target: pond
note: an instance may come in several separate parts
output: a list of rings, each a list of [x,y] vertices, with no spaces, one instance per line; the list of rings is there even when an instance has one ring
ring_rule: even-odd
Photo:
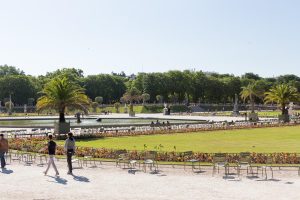
[[[70,122],[72,128],[73,127],[80,127],[99,126],[99,127],[103,126],[107,126],[112,125],[110,126],[133,125],[145,125],[149,124],[153,121],[155,124],[157,120],[162,124],[162,122],[167,123],[168,120],[171,124],[196,123],[202,123],[199,121],[184,120],[160,119],[147,119],[137,118],[127,119],[115,118],[111,118],[109,119],[105,118],[100,121],[98,121],[95,119],[82,119],[81,123],[77,123],[76,119],[68,119],[65,121]],[[54,125],[54,123],[58,121],[59,120],[53,119],[26,119],[18,120],[20,119],[16,119],[12,120],[6,120],[0,121],[0,126],[5,127],[50,127]]]

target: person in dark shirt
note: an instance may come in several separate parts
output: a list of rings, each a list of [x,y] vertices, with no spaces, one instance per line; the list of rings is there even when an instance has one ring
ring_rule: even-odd
[[[46,171],[45,170],[44,174],[47,175],[49,169],[51,165],[52,165],[56,173],[56,177],[57,175],[58,177],[59,173],[55,164],[54,159],[55,154],[56,150],[56,144],[53,140],[53,136],[51,135],[47,136],[49,137],[49,141],[47,145],[48,147],[48,152],[49,156],[48,165]]]

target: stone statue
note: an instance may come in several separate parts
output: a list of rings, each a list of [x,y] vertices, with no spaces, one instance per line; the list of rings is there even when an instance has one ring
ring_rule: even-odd
[[[238,96],[239,95],[235,94],[235,100],[233,112],[233,115],[236,116],[240,115],[239,111],[238,100]]]

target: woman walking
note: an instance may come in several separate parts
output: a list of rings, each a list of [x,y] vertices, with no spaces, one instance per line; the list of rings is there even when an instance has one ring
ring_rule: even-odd
[[[64,148],[66,152],[67,156],[68,169],[68,173],[66,174],[73,175],[72,172],[72,156],[74,155],[75,151],[75,140],[72,133],[68,133],[68,138],[66,139]]]
[[[48,147],[48,152],[49,156],[48,165],[46,171],[45,170],[44,174],[47,175],[49,169],[51,165],[52,165],[56,173],[56,176],[59,176],[59,173],[55,164],[54,159],[55,154],[56,150],[56,144],[53,140],[53,136],[51,135],[49,135],[48,138],[49,138]]]

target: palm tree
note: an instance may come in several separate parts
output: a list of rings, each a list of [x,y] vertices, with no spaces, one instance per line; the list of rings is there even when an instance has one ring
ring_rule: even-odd
[[[141,98],[140,92],[137,88],[133,87],[129,89],[128,89],[125,94],[124,94],[122,98],[125,102],[129,102],[130,104],[129,108],[130,112],[129,114],[133,113],[133,102],[136,101],[140,101],[142,97]]]
[[[66,76],[62,78],[54,78],[47,84],[45,86],[41,93],[43,95],[38,99],[37,104],[37,111],[40,111],[48,109],[52,109],[56,110],[59,114],[59,122],[65,122],[65,112],[67,108],[72,109],[77,109],[87,111],[89,104],[90,106],[90,101],[88,97],[84,94],[84,89],[75,83],[70,81]]]
[[[249,99],[251,106],[251,112],[254,113],[255,96],[256,97],[262,97],[263,95],[263,90],[258,86],[257,82],[254,82],[250,83],[246,86],[242,87],[242,91],[240,93],[241,98],[245,101],[248,99]]]
[[[299,101],[300,97],[299,93],[296,88],[288,84],[278,84],[280,85],[276,85],[271,88],[270,91],[265,93],[265,103],[269,103],[276,102],[281,107],[282,115],[285,115],[286,113],[286,105],[290,103],[291,102]]]

